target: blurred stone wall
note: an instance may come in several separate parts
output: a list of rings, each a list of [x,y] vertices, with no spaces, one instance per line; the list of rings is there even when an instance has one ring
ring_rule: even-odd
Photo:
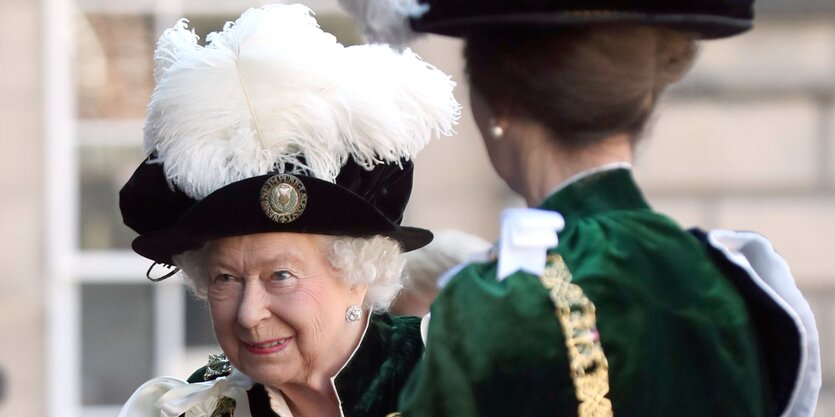
[[[0,407],[0,416],[42,416],[45,410],[44,347],[44,323],[43,240],[44,224],[43,196],[44,172],[41,85],[41,2],[28,0],[2,0],[0,4],[0,12],[3,22],[0,26],[0,50],[4,51],[0,70],[0,203],[0,264],[2,271],[0,278],[0,370],[5,378]]]

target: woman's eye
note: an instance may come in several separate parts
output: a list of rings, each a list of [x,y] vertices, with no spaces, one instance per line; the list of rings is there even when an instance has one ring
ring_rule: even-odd
[[[282,271],[277,271],[272,274],[271,279],[274,282],[284,282],[292,278],[294,278],[294,275],[288,271],[284,270],[280,270]]]
[[[219,274],[214,278],[213,282],[216,283],[227,283],[234,282],[236,279],[232,276],[228,274]]]

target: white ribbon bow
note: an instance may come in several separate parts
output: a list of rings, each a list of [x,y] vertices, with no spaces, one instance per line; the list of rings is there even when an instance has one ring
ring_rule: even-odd
[[[536,209],[522,208],[511,208],[503,211],[501,225],[501,234],[499,244],[497,280],[501,281],[518,270],[522,270],[538,276],[544,272],[547,250],[558,245],[557,233],[564,228],[564,218],[557,212]]]
[[[119,413],[118,417],[177,417],[184,414],[188,417],[209,417],[216,408],[220,399],[226,397],[235,400],[234,417],[252,417],[249,406],[247,392],[254,384],[250,378],[235,368],[228,377],[221,377],[211,381],[191,384],[177,378],[163,377],[154,378],[141,386],[130,398]]]

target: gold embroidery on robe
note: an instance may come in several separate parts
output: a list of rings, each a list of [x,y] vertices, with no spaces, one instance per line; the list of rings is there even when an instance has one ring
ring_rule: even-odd
[[[613,415],[611,403],[607,396],[609,389],[608,363],[602,348],[596,324],[595,306],[584,294],[581,288],[571,282],[572,276],[560,255],[549,255],[545,271],[540,279],[544,287],[549,290],[549,295],[556,308],[556,315],[562,328],[565,337],[571,376],[579,403],[578,410],[578,417],[609,417]]]

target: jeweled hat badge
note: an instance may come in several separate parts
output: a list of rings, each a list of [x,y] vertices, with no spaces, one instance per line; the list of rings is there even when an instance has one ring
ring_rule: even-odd
[[[307,205],[307,193],[304,184],[295,176],[288,174],[278,174],[268,179],[264,184],[261,190],[260,196],[261,206],[265,214],[273,221],[279,223],[288,223],[297,219],[304,211]]]

